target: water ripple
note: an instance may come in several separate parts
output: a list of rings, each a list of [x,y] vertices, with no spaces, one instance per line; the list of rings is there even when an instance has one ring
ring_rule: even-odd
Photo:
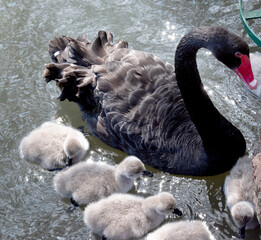
[[[1,25],[0,44],[1,59],[0,64],[1,75],[0,88],[0,150],[1,154],[0,183],[0,214],[1,228],[0,239],[87,239],[94,240],[100,238],[86,229],[82,220],[83,207],[69,215],[64,212],[70,204],[69,200],[62,200],[55,194],[52,184],[54,174],[43,170],[37,165],[32,164],[20,158],[18,150],[19,143],[23,136],[46,120],[59,119],[64,123],[77,127],[84,124],[80,116],[78,107],[74,103],[56,101],[61,91],[53,84],[46,85],[42,78],[43,64],[50,61],[48,54],[48,41],[57,35],[68,35],[74,37],[85,33],[91,40],[100,29],[112,31],[116,40],[120,38],[128,40],[130,48],[148,51],[173,64],[176,45],[182,36],[193,27],[201,25],[213,25],[224,26],[245,38],[250,45],[250,50],[259,51],[243,29],[235,3],[230,1],[158,0],[149,1],[141,0],[107,1],[103,0],[91,1],[70,0],[24,1],[11,1],[0,0]],[[178,207],[185,213],[182,217],[168,216],[166,221],[176,221],[180,219],[200,219],[206,222],[217,238],[222,240],[235,237],[237,230],[225,203],[222,187],[226,174],[204,178],[195,178],[170,175],[147,167],[155,173],[154,178],[143,178],[136,180],[132,193],[147,196],[163,191],[171,192],[177,200]],[[258,142],[261,126],[261,101],[250,95],[233,72],[224,68],[208,51],[202,50],[198,52],[198,66],[206,89],[214,103],[221,113],[241,130],[247,140],[247,153],[251,156]],[[106,162],[113,165],[118,163],[127,155],[104,144],[86,131],[86,136],[90,142],[91,148],[87,156],[95,161]],[[260,229],[247,232],[246,240],[260,238]],[[251,27],[258,30],[260,26],[259,22],[251,21]],[[254,6],[260,8],[260,1],[253,0]]]

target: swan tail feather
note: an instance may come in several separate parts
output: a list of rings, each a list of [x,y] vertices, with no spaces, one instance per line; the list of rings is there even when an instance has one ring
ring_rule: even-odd
[[[106,70],[105,64],[108,57],[112,52],[120,48],[128,48],[128,43],[120,39],[116,45],[112,45],[113,37],[111,32],[99,31],[98,36],[91,42],[89,42],[86,36],[81,36],[76,39],[64,36],[54,38],[49,44],[49,53],[53,62],[45,65],[45,69],[43,73],[43,77],[47,83],[54,80],[62,92],[58,99],[62,101],[66,99],[79,103],[86,108],[85,110],[92,110],[98,108],[98,98],[94,95],[94,91],[97,85],[97,80]]]

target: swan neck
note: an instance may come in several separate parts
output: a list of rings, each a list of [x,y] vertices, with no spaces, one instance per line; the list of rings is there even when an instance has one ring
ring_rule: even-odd
[[[197,66],[196,57],[197,52],[201,48],[208,48],[209,42],[212,40],[203,35],[196,32],[192,32],[183,37],[179,45],[178,45],[175,57],[175,63],[176,79],[184,101],[191,118],[194,123],[199,131],[200,135],[204,134],[203,132],[207,130],[209,133],[209,129],[205,126],[209,126],[210,128],[217,129],[217,126],[216,126],[222,117],[218,110],[216,109],[205,90],[200,77]],[[213,118],[214,122],[208,121]]]
[[[229,153],[233,155],[232,159],[239,156],[234,155],[235,153],[241,156],[244,154],[245,148],[245,141],[241,132],[222,116],[213,104],[205,90],[198,71],[196,60],[196,54],[200,48],[206,48],[213,52],[215,56],[217,52],[222,54],[222,38],[217,35],[218,31],[213,33],[206,28],[193,31],[183,37],[177,48],[175,58],[175,65],[176,79],[187,110],[190,116],[192,121],[196,127],[202,140],[206,152],[208,156],[224,156],[225,153]],[[243,150],[236,150],[241,148]]]
[[[117,183],[118,187],[120,191],[121,192],[125,193],[132,189],[134,183],[134,179],[129,178],[125,176],[124,172],[122,172],[121,168],[120,170],[120,166],[118,166],[115,171],[115,179]]]
[[[151,223],[155,225],[156,226],[160,224],[165,218],[165,215],[159,214],[156,209],[157,203],[157,199],[156,201],[155,197],[149,197],[145,199],[142,205],[143,210],[145,213],[148,219],[150,219]]]
[[[154,217],[159,214],[156,211],[156,200],[153,198],[147,197],[149,198],[145,199],[142,207],[143,207],[144,212],[146,212],[146,215],[152,217]]]

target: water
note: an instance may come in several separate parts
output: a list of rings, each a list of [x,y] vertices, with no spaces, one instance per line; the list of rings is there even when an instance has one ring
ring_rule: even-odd
[[[0,54],[0,150],[1,154],[0,181],[0,239],[100,239],[97,235],[92,234],[84,225],[82,219],[83,207],[69,214],[64,212],[70,204],[68,200],[62,200],[56,195],[52,186],[52,180],[55,173],[46,172],[39,167],[21,159],[18,152],[18,146],[22,137],[34,128],[46,121],[56,119],[76,127],[83,125],[77,105],[66,101],[61,103],[56,100],[59,90],[52,84],[46,85],[42,78],[43,64],[51,61],[48,55],[48,41],[57,35],[67,35],[74,37],[86,33],[91,40],[101,29],[113,32],[115,40],[121,38],[128,41],[131,48],[150,52],[173,64],[175,47],[183,34],[193,27],[203,25],[213,25],[224,26],[246,39],[252,52],[260,51],[246,34],[240,21],[237,1],[198,1],[134,0],[112,1],[98,0],[94,1],[64,0],[31,1],[27,0],[13,1],[0,0]],[[154,170],[155,177],[137,180],[132,192],[146,196],[163,191],[169,191],[177,198],[178,206],[185,214],[180,218],[171,216],[165,221],[174,221],[180,219],[200,219],[205,221],[218,240],[236,238],[237,230],[231,218],[221,190],[226,174],[210,177],[198,178],[174,176]],[[247,154],[252,155],[260,134],[261,102],[246,91],[235,74],[218,62],[206,50],[201,50],[198,55],[198,62],[201,75],[207,90],[218,109],[243,132],[247,142]],[[87,156],[94,160],[117,164],[126,154],[107,146],[86,131],[86,135],[92,147]],[[261,239],[260,229],[247,231],[246,239]],[[255,0],[255,7],[261,8],[259,0]],[[257,24],[252,20],[251,25],[257,30]]]

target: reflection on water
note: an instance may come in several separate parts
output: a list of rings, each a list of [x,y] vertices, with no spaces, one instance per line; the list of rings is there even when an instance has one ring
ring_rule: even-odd
[[[100,238],[86,229],[82,220],[82,208],[70,214],[65,213],[70,201],[61,199],[53,192],[52,179],[55,173],[46,172],[38,166],[20,159],[18,151],[19,142],[24,135],[45,121],[58,118],[63,122],[77,127],[84,124],[76,104],[65,102],[60,103],[56,99],[60,91],[52,84],[45,85],[42,76],[43,64],[50,61],[48,54],[48,41],[56,35],[68,35],[74,37],[87,33],[90,40],[101,29],[112,31],[115,39],[121,38],[128,41],[130,48],[148,51],[173,64],[174,49],[182,35],[193,27],[203,25],[215,25],[224,26],[245,38],[250,45],[251,51],[260,51],[245,33],[239,18],[238,7],[236,1],[205,1],[157,0],[149,1],[141,0],[109,1],[101,0],[93,1],[67,0],[27,1],[16,1],[0,0],[1,27],[0,38],[0,73],[0,148],[1,152],[0,183],[0,223],[1,227],[0,239],[98,239]],[[218,239],[229,239],[236,235],[237,230],[231,218],[221,190],[226,174],[211,177],[199,178],[169,175],[147,167],[155,173],[155,178],[142,178],[136,181],[135,188],[131,191],[145,196],[168,190],[176,197],[178,205],[184,213],[181,219],[200,219],[205,221]],[[218,109],[242,131],[247,141],[248,154],[251,155],[256,145],[260,130],[260,101],[249,94],[242,86],[235,74],[216,61],[208,51],[202,50],[198,53],[198,66],[207,91]],[[90,142],[91,149],[87,156],[96,161],[103,161],[113,164],[119,163],[125,154],[106,145],[93,136],[86,129],[86,136]],[[247,231],[246,239],[259,239],[260,230]],[[170,215],[166,221],[175,221],[181,218]],[[259,1],[255,0],[255,7],[261,7]],[[253,28],[257,27],[253,21]]]

